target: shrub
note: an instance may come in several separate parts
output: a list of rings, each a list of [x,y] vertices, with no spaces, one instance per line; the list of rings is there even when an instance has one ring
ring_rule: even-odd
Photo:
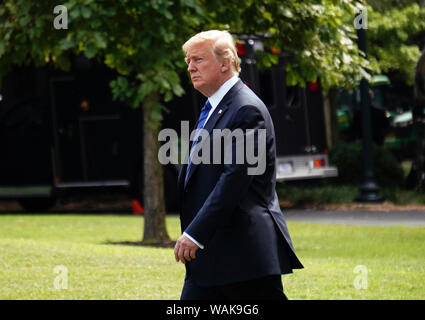
[[[335,181],[336,182],[342,184],[357,185],[361,184],[363,177],[363,162],[362,147],[361,143],[355,142],[357,143],[339,144],[329,150],[329,159],[330,163],[338,168],[339,174]],[[402,167],[392,152],[391,152],[384,147],[374,145],[374,155],[373,164],[374,166],[375,180],[380,187],[385,188],[391,188],[402,187],[404,178]]]
[[[358,193],[358,188],[351,186],[341,186],[343,185],[336,186],[316,183],[312,180],[302,184],[291,181],[282,184],[278,184],[277,191],[280,200],[285,201],[289,201],[291,206],[302,206],[308,204],[312,204],[321,205],[331,203],[337,203],[341,204],[346,203],[351,203],[352,201]]]

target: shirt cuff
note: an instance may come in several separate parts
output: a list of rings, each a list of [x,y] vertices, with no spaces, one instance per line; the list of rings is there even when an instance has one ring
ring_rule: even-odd
[[[183,236],[184,235],[196,244],[200,249],[204,249],[204,245],[203,245],[197,241],[188,234],[185,232],[183,232]]]

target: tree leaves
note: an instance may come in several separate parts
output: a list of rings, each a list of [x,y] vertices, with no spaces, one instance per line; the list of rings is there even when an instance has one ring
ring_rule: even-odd
[[[414,81],[414,70],[416,63],[420,56],[420,48],[413,40],[421,36],[425,40],[425,7],[421,7],[416,3],[405,0],[401,2],[397,2],[397,9],[393,6],[382,6],[382,3],[374,3],[377,1],[372,1],[373,5],[381,11],[373,11],[372,7],[368,7],[368,46],[369,50],[368,54],[373,65],[382,72],[397,71],[408,85],[412,85]],[[390,2],[390,0],[386,0],[384,2]]]
[[[321,76],[324,87],[343,84],[368,73],[366,68],[372,67],[357,49],[355,31],[352,24],[353,11],[360,7],[355,0],[300,0],[295,2],[290,0],[273,0],[234,2],[222,0],[182,0],[178,1],[162,0],[141,1],[137,0],[104,1],[80,0],[69,0],[64,4],[68,9],[70,29],[66,30],[52,30],[52,9],[57,3],[52,0],[37,2],[26,0],[6,0],[0,7],[0,66],[18,64],[28,60],[38,64],[45,63],[45,58],[52,59],[62,68],[69,68],[69,54],[83,54],[88,58],[98,58],[110,68],[116,70],[119,75],[111,84],[113,96],[134,107],[139,107],[155,92],[160,104],[184,93],[178,75],[185,70],[181,45],[198,30],[214,28],[227,28],[233,33],[252,33],[264,38],[267,47],[271,45],[294,54],[287,71],[287,82],[291,85],[307,83]],[[267,67],[278,62],[278,56],[266,51],[261,54],[259,65]],[[154,115],[151,121],[161,121],[161,116]],[[408,51],[407,56],[414,56],[413,52]],[[165,111],[158,107],[154,112]],[[28,24],[37,27],[27,28]]]
[[[88,19],[92,16],[92,12],[90,8],[91,7],[86,6],[82,6],[84,7],[81,7],[81,14],[83,18]]]

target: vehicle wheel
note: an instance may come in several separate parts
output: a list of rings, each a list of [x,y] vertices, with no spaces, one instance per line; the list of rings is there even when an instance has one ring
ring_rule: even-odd
[[[30,212],[38,212],[43,213],[47,211],[52,208],[55,204],[56,200],[55,198],[27,198],[23,199],[19,199],[18,201],[25,211]]]

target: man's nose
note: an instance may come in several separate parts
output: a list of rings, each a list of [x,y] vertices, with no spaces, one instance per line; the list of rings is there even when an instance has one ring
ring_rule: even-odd
[[[188,65],[188,72],[192,72],[196,70],[196,68],[193,62],[194,61],[190,61]]]

